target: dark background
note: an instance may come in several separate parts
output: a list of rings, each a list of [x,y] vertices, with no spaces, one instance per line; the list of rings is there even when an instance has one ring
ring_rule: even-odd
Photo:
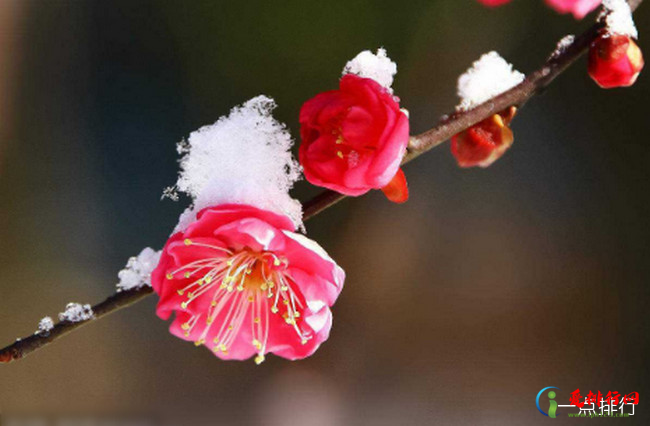
[[[648,72],[631,89],[601,90],[587,77],[584,57],[523,109],[513,124],[516,144],[490,169],[458,169],[446,143],[405,167],[412,198],[403,206],[392,205],[379,192],[344,202],[307,223],[309,237],[318,240],[347,271],[346,287],[335,306],[332,336],[313,357],[294,363],[270,356],[260,368],[249,362],[224,362],[168,334],[167,325],[154,315],[155,297],[101,320],[14,364],[0,366],[0,407],[7,417],[19,413],[154,415],[165,424],[350,425],[458,424],[463,425],[546,424],[533,402],[539,389],[557,385],[559,404],[567,404],[571,390],[640,392],[636,418],[615,419],[622,424],[647,424],[650,411],[648,377],[649,227]],[[494,48],[524,73],[539,66],[564,34],[582,31],[593,21],[558,15],[537,0],[518,1],[498,9],[485,9],[472,0],[348,1],[0,1],[0,341],[4,344],[34,331],[41,317],[59,313],[68,301],[95,303],[113,292],[117,271],[145,246],[162,247],[186,202],[159,201],[162,188],[175,182],[178,163],[174,143],[255,95],[267,94],[280,103],[275,115],[296,134],[300,104],[318,92],[335,88],[344,63],[362,50],[384,46],[400,68],[393,88],[410,112],[413,133],[428,129],[456,104],[455,79],[481,54]],[[644,4],[636,18],[644,48],[650,14]],[[302,180],[293,194],[304,201],[318,191]]]

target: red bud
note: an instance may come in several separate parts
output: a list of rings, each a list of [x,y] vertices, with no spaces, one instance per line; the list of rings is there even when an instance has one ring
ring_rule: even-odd
[[[512,145],[514,138],[512,131],[508,126],[516,111],[515,106],[510,108],[498,114],[496,114],[453,136],[451,140],[451,150],[460,167],[487,167],[503,155],[508,148]]]
[[[624,35],[605,33],[597,38],[590,46],[588,71],[590,76],[600,87],[605,88],[625,87],[630,86],[635,82],[644,65],[643,55],[640,49],[631,37]]]

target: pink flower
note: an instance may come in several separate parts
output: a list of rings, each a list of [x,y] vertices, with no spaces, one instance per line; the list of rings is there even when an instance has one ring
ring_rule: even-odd
[[[159,264],[152,274],[152,286],[160,298],[157,308],[157,315],[165,320],[175,311],[175,318],[170,327],[171,333],[185,340],[210,347],[219,358],[241,360],[257,355],[254,361],[261,364],[267,352],[292,360],[310,356],[328,337],[332,321],[330,308],[341,291],[345,276],[344,272],[316,242],[294,232],[294,226],[287,217],[245,205],[228,204],[204,209],[197,214],[197,220],[184,231],[174,234],[164,247]]]
[[[601,4],[602,0],[545,0],[548,5],[560,13],[572,13],[576,19],[582,19],[586,15],[595,9]]]
[[[302,141],[299,151],[299,157],[306,179],[313,184],[331,189],[347,195],[356,196],[361,195],[372,189],[381,189],[389,184],[396,176],[409,139],[409,122],[407,116],[400,110],[398,102],[388,91],[374,80],[347,73],[341,78],[339,89],[318,94],[303,105],[300,114],[301,133]]]
[[[507,3],[511,1],[512,0],[477,0],[481,3],[486,6],[490,7],[494,7],[502,5]]]
[[[544,0],[548,5],[560,13],[572,13],[576,19],[581,19],[600,5],[603,0]],[[510,2],[512,0],[477,0],[481,3],[487,6],[492,7],[499,6]]]

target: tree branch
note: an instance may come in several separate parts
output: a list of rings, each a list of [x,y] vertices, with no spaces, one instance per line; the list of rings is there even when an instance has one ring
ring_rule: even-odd
[[[420,134],[411,137],[407,151],[402,164],[408,163],[417,157],[449,139],[454,135],[491,116],[511,106],[521,107],[532,97],[544,89],[558,76],[582,55],[596,37],[603,24],[598,22],[578,37],[562,52],[546,61],[541,68],[529,74],[522,83],[502,94],[468,111],[455,112],[443,118],[437,126]],[[7,363],[23,357],[86,324],[139,301],[153,292],[150,286],[116,293],[93,307],[94,317],[88,320],[79,322],[59,321],[49,333],[35,333],[0,350],[0,362]],[[326,190],[303,204],[304,220],[311,218],[345,198],[342,194],[330,190]],[[633,12],[641,4],[643,0],[627,0]]]

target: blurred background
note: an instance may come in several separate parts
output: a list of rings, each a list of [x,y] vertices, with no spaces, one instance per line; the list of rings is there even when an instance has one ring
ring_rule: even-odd
[[[648,335],[650,205],[648,131],[649,74],[646,69],[633,88],[603,91],[587,77],[584,57],[523,109],[513,124],[516,144],[490,169],[458,169],[446,143],[405,167],[412,198],[403,206],[392,205],[378,192],[344,202],[307,223],[309,237],[318,240],[347,271],[346,287],[335,307],[331,338],[309,359],[293,363],[271,356],[259,367],[252,362],[221,362],[208,351],[174,338],[154,313],[155,296],[86,327],[16,363],[0,366],[0,407],[6,419],[25,414],[140,416],[162,424],[339,425],[452,424],[465,425],[542,424],[549,421],[535,407],[535,395],[545,386],[559,386],[558,402],[567,405],[572,390],[641,394],[635,417],[619,421],[628,424],[649,424]],[[539,67],[563,35],[584,30],[593,20],[558,15],[538,0],[522,0],[494,10],[481,7],[475,0],[345,1],[54,1],[0,0],[0,344],[34,332],[41,317],[60,313],[67,302],[97,303],[113,292],[119,269],[145,246],[162,247],[186,202],[160,201],[162,188],[175,183],[177,167],[176,141],[262,92],[278,100],[277,116],[298,136],[297,116],[301,103],[318,92],[335,88],[343,65],[360,51],[384,46],[400,68],[393,88],[410,111],[412,132],[423,132],[456,105],[455,78],[483,53],[495,49],[524,73]],[[650,5],[643,5],[636,17],[643,50],[650,21]],[[306,200],[318,191],[302,180],[293,194]]]

